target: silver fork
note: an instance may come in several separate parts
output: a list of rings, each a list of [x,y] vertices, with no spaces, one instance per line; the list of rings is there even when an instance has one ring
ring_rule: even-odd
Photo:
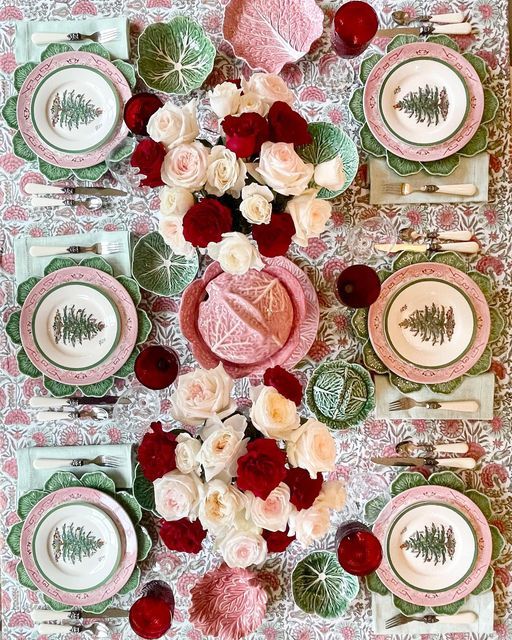
[[[440,623],[443,624],[472,624],[478,619],[478,615],[474,612],[470,611],[466,611],[451,615],[439,615],[429,614],[417,617],[413,616],[407,616],[403,614],[399,614],[387,620],[384,628],[388,629],[406,624],[413,621],[422,622],[428,624]]]
[[[34,257],[39,257],[68,254],[93,253],[100,255],[107,255],[117,253],[122,250],[122,244],[118,242],[100,242],[89,246],[83,246],[73,245],[65,247],[31,246],[29,252],[30,255]]]
[[[101,455],[91,459],[64,459],[42,458],[38,458],[33,461],[33,467],[36,469],[50,469],[66,467],[80,467],[88,465],[94,465],[103,467],[116,468],[120,467],[123,463],[123,461],[120,457],[105,455]]]
[[[384,193],[406,196],[415,193],[423,192],[426,193],[437,193],[451,195],[474,196],[477,191],[477,187],[473,184],[438,185],[429,184],[414,188],[410,183],[385,183],[383,186]]]
[[[467,412],[474,412],[478,411],[479,405],[478,401],[471,400],[435,401],[437,400],[421,401],[417,401],[412,398],[407,397],[403,397],[398,400],[394,401],[389,404],[389,411],[405,411],[415,407],[422,407],[435,410],[440,409]]]
[[[76,633],[80,634],[86,632],[91,632],[94,638],[111,638],[111,629],[105,623],[95,623],[85,626],[84,625],[70,624],[43,623],[38,625],[38,633],[42,636],[54,634],[61,634]]]
[[[31,38],[33,43],[37,45],[43,45],[58,42],[77,42],[87,40],[99,43],[107,43],[118,39],[120,35],[118,28],[109,28],[89,34],[84,34],[77,32],[67,33],[69,34],[42,32],[44,33],[34,33]]]

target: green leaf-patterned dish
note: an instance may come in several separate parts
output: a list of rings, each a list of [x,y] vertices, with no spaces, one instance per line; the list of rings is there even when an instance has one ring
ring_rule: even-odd
[[[319,421],[323,422],[333,429],[344,429],[358,424],[366,418],[375,406],[375,397],[374,386],[368,371],[359,365],[339,360],[321,364],[313,373],[307,387],[306,394],[307,405]]]
[[[158,23],[149,25],[140,36],[138,42],[138,56],[137,69],[140,76],[147,86],[167,94],[187,94],[201,86],[212,70],[216,52],[215,47],[202,28],[197,22],[184,16],[177,16],[168,23]]]

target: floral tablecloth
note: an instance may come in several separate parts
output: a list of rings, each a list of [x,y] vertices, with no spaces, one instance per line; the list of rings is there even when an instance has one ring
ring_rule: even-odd
[[[489,204],[386,206],[378,211],[368,204],[367,167],[362,164],[355,183],[337,202],[328,231],[303,250],[294,246],[292,258],[308,273],[318,292],[322,310],[320,331],[307,359],[299,368],[304,382],[317,362],[337,356],[356,361],[361,357],[350,327],[350,312],[340,308],[333,295],[334,278],[349,262],[344,241],[347,227],[358,220],[380,213],[399,225],[402,215],[416,226],[472,230],[482,243],[485,252],[474,260],[476,269],[491,276],[496,281],[498,302],[505,318],[510,317],[512,282],[511,158],[509,122],[510,110],[506,0],[400,2],[395,6],[377,1],[383,24],[390,26],[392,9],[400,8],[420,13],[454,11],[469,12],[479,34],[456,39],[463,50],[478,53],[490,66],[493,88],[502,103],[498,116],[491,126],[491,183]],[[339,456],[336,475],[349,481],[354,470],[370,472],[369,458],[405,437],[471,439],[473,451],[482,453],[480,471],[467,474],[466,481],[495,500],[497,522],[508,542],[503,557],[504,564],[496,570],[496,630],[498,639],[512,638],[512,498],[509,493],[512,464],[512,386],[510,375],[512,352],[512,328],[510,324],[494,350],[493,369],[497,377],[495,418],[490,422],[441,421],[387,421],[369,418],[362,426],[337,435]],[[13,349],[4,331],[0,331],[0,413],[3,425],[0,431],[0,541],[3,636],[6,640],[38,638],[28,612],[42,602],[39,595],[19,587],[15,573],[16,562],[4,541],[9,526],[16,522],[16,451],[19,447],[139,441],[142,434],[115,423],[63,422],[45,425],[34,422],[34,413],[28,409],[28,398],[39,391],[40,383],[19,374]],[[41,179],[35,170],[14,156],[11,142],[12,132],[0,121],[0,303],[2,324],[15,306],[13,239],[20,234],[45,235],[128,228],[139,236],[156,228],[158,193],[132,190],[129,197],[97,213],[85,209],[31,210],[23,185]],[[223,0],[4,0],[0,5],[0,94],[4,99],[13,93],[14,51],[14,21],[126,15],[132,24],[132,46],[145,25],[183,12],[198,19],[219,49],[210,85],[249,72],[239,61],[235,63],[222,36]],[[372,640],[369,593],[363,589],[344,617],[331,623],[305,614],[295,607],[291,598],[290,573],[297,560],[309,553],[294,543],[285,554],[270,558],[260,573],[272,595],[265,620],[253,639],[266,640]],[[302,112],[312,121],[328,120],[342,127],[355,139],[356,129],[348,110],[348,101],[357,76],[358,61],[342,61],[333,54],[329,44],[328,25],[339,2],[324,2],[326,30],[305,60],[285,67],[282,75],[297,94]],[[197,556],[173,553],[158,545],[143,566],[147,577],[161,577],[172,585],[178,603],[170,638],[201,640],[201,635],[188,623],[189,590],[200,575],[220,562],[210,547]],[[194,363],[180,334],[177,317],[179,298],[165,299],[147,295],[142,303],[154,320],[154,339],[177,347],[186,368]],[[248,381],[236,383],[241,406],[248,403]],[[129,629],[114,631],[112,638],[131,638]],[[331,536],[315,547],[333,548],[334,526]],[[162,413],[168,410],[168,396],[162,396]],[[451,640],[473,637],[466,634],[450,634]],[[387,42],[376,40],[375,46],[382,49]],[[392,478],[396,472],[385,470],[385,478]]]

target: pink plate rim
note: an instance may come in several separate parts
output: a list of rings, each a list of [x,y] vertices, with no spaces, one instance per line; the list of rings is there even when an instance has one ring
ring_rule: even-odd
[[[64,168],[75,169],[91,167],[105,160],[109,154],[127,135],[128,131],[122,117],[124,106],[132,94],[131,90],[124,76],[111,62],[100,56],[85,51],[72,51],[54,55],[38,64],[26,78],[19,92],[17,106],[17,119],[20,132],[25,142],[34,153],[43,160],[53,165]],[[118,92],[121,104],[119,121],[114,133],[110,139],[99,147],[88,152],[76,154],[71,154],[57,151],[46,145],[38,136],[30,117],[30,105],[35,88],[46,75],[56,69],[70,64],[80,64],[96,69],[108,77]]]
[[[132,574],[136,564],[138,551],[136,531],[130,517],[121,505],[112,497],[96,489],[85,487],[66,487],[53,492],[45,497],[32,508],[25,521],[22,529],[20,545],[22,563],[32,581],[38,589],[51,598],[57,601],[70,606],[90,606],[103,601],[118,593],[128,580]],[[35,529],[46,512],[58,504],[71,503],[76,501],[84,501],[101,508],[113,519],[121,538],[121,559],[118,568],[109,580],[104,584],[96,589],[86,592],[75,593],[64,591],[52,585],[39,573],[33,557],[32,546],[32,541]]]
[[[49,378],[65,384],[82,385],[97,383],[115,374],[129,358],[136,344],[138,329],[137,311],[131,297],[125,288],[115,278],[100,270],[79,265],[60,269],[46,276],[35,285],[28,295],[21,309],[20,322],[20,334],[23,347],[32,364]],[[71,282],[92,284],[104,291],[112,300],[119,312],[121,325],[121,334],[118,344],[106,361],[88,371],[69,371],[51,363],[38,351],[32,332],[32,317],[41,295],[62,284]]]
[[[488,522],[482,512],[475,503],[463,494],[448,487],[433,485],[424,485],[404,491],[394,498],[386,505],[373,526],[373,532],[382,544],[384,550],[382,563],[376,572],[383,584],[395,595],[412,604],[432,607],[450,604],[469,595],[481,582],[491,562],[492,548],[492,537]],[[467,516],[474,528],[477,536],[478,557],[471,573],[463,582],[447,591],[436,593],[425,593],[408,586],[400,581],[390,567],[385,551],[385,538],[388,528],[403,510],[409,506],[424,500],[431,501],[437,501],[441,504],[455,506]]]
[[[387,150],[402,158],[421,162],[425,162],[443,159],[454,154],[465,146],[475,134],[481,122],[484,106],[484,96],[482,84],[476,70],[461,54],[445,46],[430,42],[418,42],[401,46],[387,54],[374,66],[369,75],[364,89],[363,104],[366,121],[373,135]],[[466,82],[469,94],[469,112],[463,126],[450,139],[433,146],[416,146],[402,141],[392,134],[386,126],[379,109],[379,91],[383,80],[397,64],[418,56],[426,56],[441,60],[457,70]]]
[[[484,295],[479,287],[469,276],[458,269],[442,263],[424,262],[404,267],[393,274],[383,282],[379,298],[369,309],[368,320],[368,332],[373,347],[378,356],[390,371],[410,381],[425,384],[448,382],[462,375],[471,369],[483,354],[488,342],[491,324],[489,308]],[[471,301],[476,317],[476,333],[472,344],[466,353],[456,362],[437,369],[422,369],[400,358],[390,346],[385,335],[384,316],[388,300],[405,285],[422,278],[437,278],[462,289]]]

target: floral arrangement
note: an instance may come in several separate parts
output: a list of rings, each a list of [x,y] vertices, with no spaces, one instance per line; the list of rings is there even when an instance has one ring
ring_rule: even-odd
[[[341,158],[337,157],[314,166],[300,158],[297,149],[312,142],[307,121],[292,108],[296,97],[278,75],[256,73],[247,80],[219,84],[208,93],[210,105],[219,122],[219,139],[214,146],[200,138],[196,99],[181,107],[169,102],[159,108],[152,107],[145,129],[139,122],[139,130],[147,130],[149,137],[140,141],[130,161],[145,176],[140,185],[154,187],[163,186],[160,195],[160,232],[175,253],[188,256],[197,248],[219,262],[224,271],[240,276],[250,269],[263,269],[262,257],[285,255],[292,241],[305,247],[310,239],[320,236],[331,215],[331,203],[316,196],[321,188],[335,191],[344,185],[345,175]]]
[[[325,480],[323,473],[334,470],[336,454],[335,442],[327,427],[315,419],[301,420],[298,410],[302,397],[302,386],[294,376],[280,367],[273,367],[265,372],[262,385],[251,388],[252,406],[247,416],[238,413],[232,396],[233,382],[220,363],[214,370],[196,369],[180,376],[171,399],[171,415],[183,424],[199,428],[197,437],[184,430],[165,432],[160,423],[153,423],[139,446],[138,459],[145,478],[153,483],[156,510],[161,517],[160,537],[171,550],[198,553],[208,532],[215,537],[216,547],[229,567],[242,568],[263,563],[268,553],[283,552],[295,539],[305,548],[326,534],[330,526],[330,510],[341,510],[345,501],[344,487],[338,480]]]

